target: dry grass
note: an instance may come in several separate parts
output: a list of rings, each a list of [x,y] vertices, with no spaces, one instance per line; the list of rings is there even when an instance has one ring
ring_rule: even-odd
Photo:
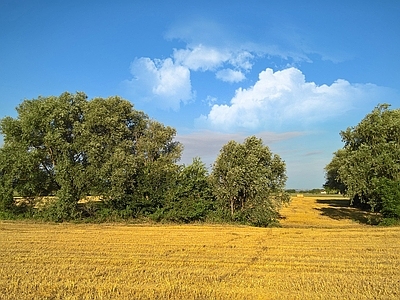
[[[291,205],[283,210],[283,228],[258,228],[231,226],[148,226],[109,225],[39,224],[15,222],[0,222],[0,299],[400,299],[400,228],[377,228],[346,219],[344,203],[326,198],[321,202],[313,198],[294,198]],[[323,208],[338,208],[337,213]]]

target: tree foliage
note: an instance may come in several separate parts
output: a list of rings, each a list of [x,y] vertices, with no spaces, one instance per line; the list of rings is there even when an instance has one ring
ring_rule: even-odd
[[[289,196],[285,193],[284,188],[286,180],[285,169],[285,164],[278,155],[272,154],[268,147],[263,145],[261,140],[253,136],[246,139],[243,144],[232,141],[228,142],[222,149],[214,165],[212,173],[213,187],[221,209],[229,212],[232,219],[239,219],[244,222],[259,226],[265,226],[275,221],[278,216],[278,211],[282,204],[289,201]]]
[[[395,219],[400,220],[400,180],[391,180],[386,178],[382,178],[378,180],[376,194],[376,199],[380,199],[381,203],[380,205],[381,207],[380,211],[385,218],[391,219]]]
[[[52,218],[59,220],[76,218],[78,213],[77,206],[79,200],[86,195],[100,195],[113,206],[134,207],[144,198],[150,201],[159,201],[163,183],[169,170],[175,168],[175,163],[180,157],[181,145],[174,141],[175,130],[150,119],[142,112],[133,109],[131,103],[118,97],[98,98],[89,101],[84,93],[64,93],[58,97],[53,96],[24,101],[17,109],[18,118],[6,117],[0,121],[0,131],[4,138],[4,146],[0,151],[1,190],[4,206],[11,204],[10,196],[16,193],[21,196],[33,196],[55,194],[58,199],[50,208]]]
[[[352,199],[355,204],[363,204],[368,206],[374,210],[384,212],[389,208],[388,203],[395,203],[395,190],[399,187],[398,183],[400,179],[400,109],[391,110],[389,105],[384,104],[378,106],[360,122],[357,126],[348,128],[340,133],[345,146],[336,153],[332,161],[326,168],[328,172],[327,177],[327,185],[331,185],[329,181],[333,177],[337,184],[341,185]]]
[[[62,214],[62,218],[75,213],[76,202],[82,194],[86,184],[82,170],[85,163],[84,157],[79,147],[82,141],[75,125],[83,120],[83,107],[87,97],[83,93],[71,94],[65,93],[58,97],[40,97],[35,100],[26,100],[17,108],[18,118],[7,117],[1,120],[0,127],[1,132],[4,136],[4,146],[3,151],[10,154],[3,163],[8,166],[4,179],[7,183],[7,188],[23,196],[31,196],[56,193],[62,201],[65,210]]]

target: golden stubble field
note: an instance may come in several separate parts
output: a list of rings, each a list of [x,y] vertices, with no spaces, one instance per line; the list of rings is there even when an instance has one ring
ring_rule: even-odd
[[[382,228],[364,224],[376,217],[348,207],[345,199],[294,197],[290,206],[282,210],[282,228],[258,228],[235,226],[187,225],[179,226],[104,224],[97,225],[55,224],[39,224],[23,222],[0,222],[0,299],[327,299],[400,299],[400,227]]]

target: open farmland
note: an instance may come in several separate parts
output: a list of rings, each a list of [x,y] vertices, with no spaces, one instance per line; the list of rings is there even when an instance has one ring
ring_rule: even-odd
[[[365,225],[376,217],[348,207],[345,199],[295,197],[290,205],[282,210],[282,228],[260,228],[232,226],[187,225],[183,226],[115,225],[38,224],[22,222],[0,222],[0,299],[400,299],[400,227],[382,228]]]

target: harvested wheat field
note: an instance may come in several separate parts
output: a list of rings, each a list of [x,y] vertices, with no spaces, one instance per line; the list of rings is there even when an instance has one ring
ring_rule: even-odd
[[[367,225],[375,216],[347,207],[347,199],[293,198],[291,205],[282,210],[282,228],[259,228],[232,226],[189,225],[185,226],[40,224],[21,222],[0,222],[0,299],[400,299],[400,228],[383,228]]]

